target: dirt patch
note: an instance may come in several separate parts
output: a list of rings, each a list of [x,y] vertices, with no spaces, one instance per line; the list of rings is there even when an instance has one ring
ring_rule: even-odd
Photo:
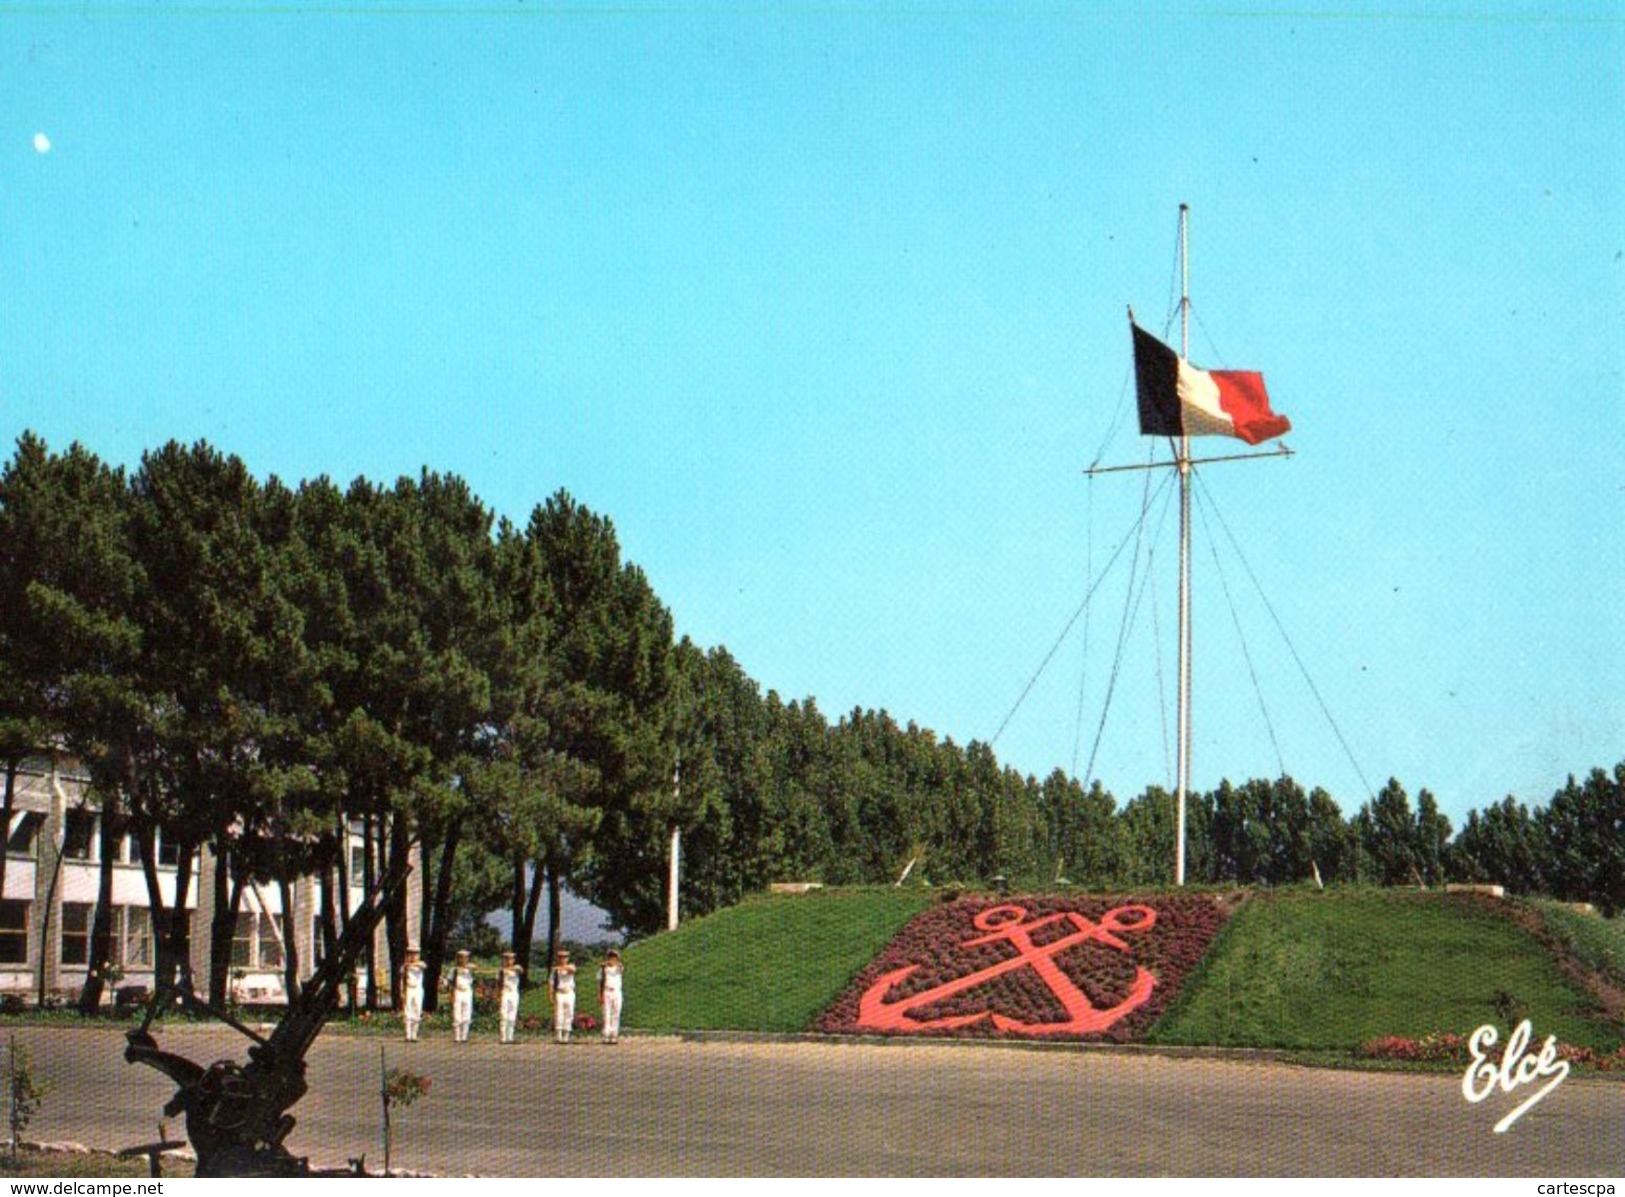
[[[1612,1022],[1625,1023],[1625,989],[1608,976],[1588,966],[1576,956],[1565,940],[1549,926],[1538,910],[1524,905],[1489,902],[1490,907],[1504,914],[1528,932],[1550,952],[1565,976],[1596,1001],[1603,1015]]]

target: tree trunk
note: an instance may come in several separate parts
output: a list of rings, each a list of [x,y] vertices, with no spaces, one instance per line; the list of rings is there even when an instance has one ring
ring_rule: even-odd
[[[154,949],[154,993],[169,989],[184,1003],[195,1001],[196,993],[190,958],[191,913],[186,904],[186,897],[191,885],[195,846],[182,843],[177,845],[178,855],[173,899],[167,903],[163,900],[153,827],[137,825],[136,836],[151,911]]]
[[[344,812],[340,811],[337,816],[338,849],[336,859],[337,884],[338,888],[337,917],[336,927],[339,933],[347,926],[350,914],[349,903],[350,879],[350,823]]]
[[[556,864],[550,860],[546,871],[549,923],[548,946],[548,964],[550,968],[556,958],[560,937],[561,903],[561,883]]]
[[[524,933],[526,897],[527,893],[525,861],[519,860],[512,863],[512,876],[510,890],[510,946],[520,967],[528,972],[529,960],[529,943]]]
[[[230,850],[223,845],[216,845],[217,862],[214,877],[214,901],[210,932],[210,1003],[222,1008],[227,1004],[233,942],[243,886],[241,879],[234,878]]]
[[[443,952],[436,952],[434,912],[435,888],[434,881],[437,876],[431,865],[437,854],[438,843],[429,832],[420,832],[419,848],[421,876],[418,907],[419,923],[419,935],[414,945],[409,938],[407,946],[417,948],[426,970],[426,978],[432,977],[437,989]],[[432,1002],[425,992],[425,1012],[433,1012],[437,1004]],[[425,989],[430,988],[426,980]]]
[[[373,892],[376,879],[373,832],[374,819],[370,813],[363,817],[363,891],[370,897]],[[367,1011],[377,1010],[376,961],[376,936],[369,936],[362,955],[365,962],[365,981],[364,1004]]]
[[[177,887],[174,904],[164,902],[158,871],[154,829],[145,818],[134,820],[134,834],[147,891],[153,941],[153,992],[157,993],[174,988],[177,970],[175,946],[171,933],[171,923],[175,910],[184,906],[183,891]]]
[[[531,975],[530,971],[532,951],[535,935],[535,923],[544,886],[544,870],[540,861],[532,862],[528,891],[523,910],[522,933],[519,938],[522,945],[521,963],[528,981]],[[551,957],[541,962],[543,972],[551,966]]]
[[[290,1005],[301,993],[300,966],[295,919],[294,890],[292,883],[284,876],[277,878],[282,908],[282,934],[284,985]]]
[[[424,1012],[430,1015],[437,1010],[439,981],[443,970],[444,936],[437,936],[434,912],[437,874],[433,866],[439,845],[431,832],[422,832],[419,842],[419,866],[421,870],[421,884],[419,888],[419,936],[416,944],[424,969]]]
[[[271,927],[280,946],[284,991],[290,1007],[298,998],[301,991],[301,965],[298,944],[298,913],[295,903],[293,882],[289,879],[295,872],[289,861],[288,845],[289,839],[283,809],[279,801],[272,820],[271,860],[273,875],[278,889],[281,921],[279,934],[273,918],[267,910],[263,893],[256,888],[260,918]],[[263,960],[263,945],[260,954]]]
[[[15,782],[17,773],[20,767],[20,758],[8,757],[5,763],[4,801],[0,801],[0,898],[4,898],[7,854],[5,847],[9,843],[11,820],[14,809]]]
[[[425,923],[426,941],[425,1010],[430,1013],[438,1006],[433,996],[437,994],[449,933],[452,882],[455,856],[460,841],[462,826],[461,821],[452,821],[441,849],[431,912],[431,920]]]
[[[170,923],[171,948],[175,955],[178,978],[177,988],[184,1002],[196,1001],[196,982],[192,969],[191,943],[192,927],[192,911],[185,901],[193,881],[193,871],[198,849],[197,845],[183,841],[177,841],[178,852],[174,902],[171,910]]]
[[[113,867],[123,822],[116,814],[104,807],[100,823],[100,860],[97,902],[92,924],[86,981],[78,1003],[81,1014],[88,1016],[96,1013],[101,1004],[106,987],[104,976],[105,969],[112,964],[112,911]]]
[[[320,959],[324,962],[332,957],[336,950],[338,936],[334,906],[334,883],[333,868],[325,863],[319,870],[319,903],[318,916],[320,939]]]
[[[386,926],[386,946],[389,957],[391,1006],[399,1010],[405,997],[393,979],[398,978],[406,960],[408,903],[405,888],[401,887],[390,900]],[[410,852],[406,821],[403,815],[396,813],[388,820],[387,841],[381,845],[381,859],[386,860],[390,875],[405,864]],[[387,842],[387,857],[382,853]]]

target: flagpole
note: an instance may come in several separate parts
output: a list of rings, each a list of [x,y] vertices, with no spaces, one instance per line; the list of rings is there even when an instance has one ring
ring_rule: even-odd
[[[1190,735],[1190,659],[1191,637],[1190,610],[1190,483],[1191,461],[1188,436],[1182,435],[1179,441],[1177,460],[1180,483],[1180,526],[1181,532],[1179,598],[1179,662],[1177,796],[1175,886],[1184,886],[1186,869],[1186,836]],[[1180,203],[1181,324],[1181,359],[1189,361],[1188,204]]]
[[[1178,470],[1180,482],[1180,521],[1178,685],[1178,749],[1176,793],[1175,882],[1179,887],[1185,884],[1187,824],[1191,745],[1191,510],[1191,477],[1198,464],[1293,456],[1292,451],[1283,444],[1272,451],[1193,457],[1182,417],[1154,410],[1162,399],[1148,397],[1147,387],[1173,385],[1176,393],[1166,399],[1179,409],[1178,379],[1147,380],[1141,375],[1140,342],[1136,333],[1135,346],[1136,384],[1140,391],[1142,435],[1169,435],[1172,459],[1131,465],[1091,466],[1083,471],[1085,476],[1173,467]],[[1178,254],[1180,278],[1181,345],[1176,373],[1182,378],[1187,370],[1198,376],[1205,374],[1189,365],[1190,299],[1188,257],[1188,204],[1179,204]],[[1179,418],[1180,435],[1166,434],[1169,419]],[[1147,338],[1160,352],[1172,356],[1172,350],[1147,334]],[[1283,417],[1278,428],[1265,434],[1265,440],[1291,427]],[[1132,306],[1127,309],[1131,329],[1138,329]],[[1231,434],[1253,443],[1257,442],[1238,432]],[[1266,398],[1260,407],[1271,418]],[[1210,386],[1219,374],[1210,375]]]

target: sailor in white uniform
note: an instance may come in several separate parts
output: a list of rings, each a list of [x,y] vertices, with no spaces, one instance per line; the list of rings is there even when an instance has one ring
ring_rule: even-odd
[[[403,996],[402,1012],[406,1042],[418,1042],[423,1010],[424,993],[423,989],[425,968],[416,949],[408,948],[401,970],[401,992]]]
[[[556,961],[549,974],[548,985],[552,1000],[555,1037],[558,1043],[568,1043],[575,1013],[575,966],[569,962],[569,953],[561,948],[557,953]]]
[[[461,950],[456,953],[456,962],[451,974],[451,986],[453,1002],[452,1015],[454,1027],[454,1042],[467,1042],[473,1014],[475,969],[469,964],[469,951]]]
[[[618,950],[610,949],[598,972],[598,983],[602,1022],[602,1041],[607,1044],[617,1043],[623,1000],[623,968]]]
[[[500,983],[500,1043],[511,1043],[515,1041],[515,1028],[519,1012],[520,992],[523,970],[516,964],[516,953],[504,952],[502,966],[499,971]]]

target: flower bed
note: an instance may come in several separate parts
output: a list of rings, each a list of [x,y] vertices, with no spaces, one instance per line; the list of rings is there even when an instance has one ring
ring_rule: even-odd
[[[1432,1033],[1417,1039],[1395,1035],[1383,1036],[1364,1043],[1360,1049],[1360,1055],[1368,1058],[1410,1061],[1452,1061],[1465,1063],[1469,1057],[1466,1037],[1455,1033]]]
[[[1471,1059],[1467,1036],[1451,1033],[1433,1033],[1417,1038],[1394,1035],[1379,1037],[1363,1044],[1358,1053],[1365,1058],[1413,1062],[1422,1061],[1442,1061],[1465,1064]],[[1625,1044],[1610,1052],[1560,1042],[1557,1046],[1557,1057],[1576,1066],[1601,1071],[1625,1071]],[[1499,1048],[1491,1048],[1491,1058],[1499,1058]],[[1530,1055],[1538,1054],[1538,1046]]]
[[[933,909],[913,919],[815,1022],[814,1030],[830,1033],[1131,1041],[1143,1035],[1162,1013],[1225,922],[1231,905],[1212,895],[1182,894],[1147,898],[1040,896],[1013,898],[969,897]]]

